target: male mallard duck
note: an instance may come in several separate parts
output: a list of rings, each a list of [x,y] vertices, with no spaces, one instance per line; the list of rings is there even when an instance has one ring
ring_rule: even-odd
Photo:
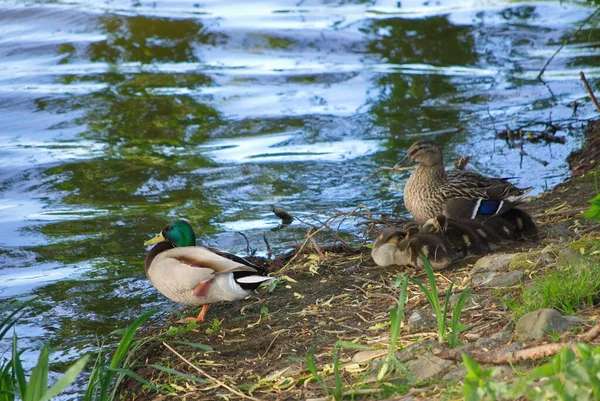
[[[264,270],[242,258],[213,248],[196,246],[196,239],[195,234],[190,224],[185,221],[180,220],[168,223],[158,235],[144,243],[145,246],[156,244],[149,252],[146,258],[145,269],[147,276],[157,290],[173,301],[187,305],[203,305],[202,310],[196,318],[187,318],[183,320],[203,321],[210,304],[223,301],[231,301],[245,298],[254,290],[262,284],[274,279],[263,276]]]
[[[438,215],[445,215],[456,220],[483,218],[503,213],[521,202],[523,196],[529,192],[532,188],[518,188],[503,178],[489,178],[471,171],[461,170],[455,170],[445,171],[441,149],[432,140],[422,140],[412,144],[405,159],[419,164],[407,182],[404,192],[404,200],[406,208],[420,224]]]
[[[490,251],[488,240],[477,231],[467,224],[463,224],[462,221],[451,219],[443,215],[439,215],[426,221],[423,225],[421,232],[427,234],[431,234],[444,236],[453,247],[457,251],[464,256],[470,254],[479,255],[487,253]]]
[[[421,268],[425,267],[418,253],[422,253],[429,261],[433,270],[439,270],[443,269],[449,265],[455,257],[448,243],[442,238],[437,236],[421,234],[411,234],[407,235],[406,231],[393,228],[389,228],[382,231],[374,242],[371,255],[376,264],[380,266],[397,265],[405,265]]]

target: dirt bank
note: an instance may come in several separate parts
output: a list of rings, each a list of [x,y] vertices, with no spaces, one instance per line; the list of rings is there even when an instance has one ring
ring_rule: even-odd
[[[206,322],[191,330],[169,328],[173,318],[164,326],[146,330],[148,339],[138,354],[140,362],[160,364],[200,378],[209,380],[212,384],[196,384],[161,373],[152,368],[137,369],[138,374],[172,393],[164,396],[142,388],[136,381],[128,380],[121,390],[121,397],[128,400],[169,399],[205,400],[238,399],[242,397],[224,386],[232,387],[248,397],[263,400],[294,400],[324,396],[322,387],[314,380],[302,362],[313,345],[319,370],[331,366],[333,345],[339,340],[351,341],[385,351],[389,344],[389,308],[396,304],[397,294],[393,284],[398,274],[405,273],[425,281],[424,272],[398,267],[383,268],[373,265],[368,248],[352,249],[342,245],[321,249],[322,253],[306,245],[300,254],[284,254],[270,264],[275,276],[285,276],[290,279],[279,281],[271,293],[264,290],[244,301],[211,306]],[[527,202],[525,208],[538,219],[542,239],[538,242],[520,242],[500,251],[520,252],[541,249],[549,245],[565,245],[578,238],[598,235],[600,224],[582,217],[582,211],[589,207],[587,200],[595,196],[594,170],[600,155],[600,122],[589,124],[586,131],[587,145],[568,158],[574,176],[553,189]],[[512,314],[499,298],[520,293],[519,285],[501,289],[475,289],[475,293],[482,296],[480,306],[465,309],[462,321],[470,328],[461,334],[461,341],[465,343],[493,335],[514,324]],[[389,391],[370,388],[372,381],[364,369],[342,369],[344,386],[362,399],[381,399],[409,392],[414,399],[434,399],[457,391],[460,377],[453,381],[430,380],[410,388],[399,374]],[[459,287],[468,285],[474,257],[456,263],[438,275],[439,290],[444,291],[453,279]],[[427,329],[408,333],[404,328],[400,335],[399,347],[406,347],[416,342],[436,338],[435,330]],[[410,286],[406,314],[425,308],[428,302],[416,286]],[[178,341],[203,343],[212,347],[212,352],[205,353]],[[358,350],[344,349],[340,356],[345,365]],[[598,317],[598,307],[582,312],[582,317]],[[179,357],[164,346],[163,342],[174,348],[185,360]],[[533,271],[524,281],[525,285],[537,275]],[[326,368],[323,374],[328,381],[332,379]],[[201,370],[191,367],[185,359]]]

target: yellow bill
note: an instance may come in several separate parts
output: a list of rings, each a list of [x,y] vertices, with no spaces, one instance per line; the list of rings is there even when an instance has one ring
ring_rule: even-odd
[[[151,239],[149,240],[144,242],[144,246],[146,246],[162,242],[166,240],[162,233],[163,232],[161,232]]]

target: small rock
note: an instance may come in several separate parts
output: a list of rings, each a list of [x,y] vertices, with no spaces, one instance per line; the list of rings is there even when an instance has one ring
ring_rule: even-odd
[[[437,321],[435,317],[422,311],[415,311],[409,316],[407,323],[407,330],[410,332],[416,332],[424,330],[428,330],[436,327]]]
[[[466,368],[462,363],[455,368],[451,370],[446,374],[444,375],[442,379],[443,381],[452,382],[458,382],[463,380],[467,373],[467,369]]]
[[[416,360],[413,360],[406,363],[406,368],[412,375],[417,382],[420,381],[426,380],[441,373],[453,363],[430,354],[427,354]]]
[[[535,268],[546,265],[554,261],[554,257],[549,252],[537,251],[532,252],[520,253],[516,255],[510,260],[509,265],[509,270],[526,270]]]
[[[352,358],[352,362],[359,363],[364,363],[384,356],[387,352],[387,350],[383,350],[379,349],[380,350],[366,350],[357,352]]]
[[[401,363],[405,363],[411,360],[415,360],[418,356],[430,353],[431,349],[437,347],[438,343],[434,340],[427,340],[423,341],[420,341],[412,344],[400,351],[394,353],[394,357]]]
[[[490,282],[497,274],[493,271],[492,271],[481,270],[477,272],[472,274],[472,278],[471,280],[472,286],[477,287],[483,286]]]
[[[479,259],[475,264],[473,268],[474,273],[480,270],[491,271],[495,271],[508,270],[509,262],[518,254],[495,254],[487,255]]]
[[[509,287],[520,283],[524,275],[523,271],[511,271],[507,273],[497,276],[493,277],[486,285],[486,287]]]
[[[504,330],[494,334],[488,337],[483,337],[477,340],[476,343],[478,347],[492,348],[496,349],[501,347],[502,345],[507,343],[511,339],[512,335],[512,331],[508,330]]]
[[[530,312],[522,316],[518,321],[515,328],[515,335],[523,340],[530,339],[543,339],[548,332],[559,332],[567,330],[570,325],[569,320],[564,317],[557,311],[553,309],[541,309],[536,311]]]
[[[582,261],[582,255],[574,250],[567,248],[565,248],[558,251],[558,264],[570,266],[580,264]]]

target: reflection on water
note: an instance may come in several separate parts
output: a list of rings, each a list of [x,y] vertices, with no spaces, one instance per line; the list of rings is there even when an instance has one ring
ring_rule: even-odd
[[[1,205],[0,267],[0,298],[39,297],[24,325],[38,325],[40,338],[51,332],[60,344],[79,342],[81,350],[93,343],[92,337],[119,328],[146,308],[171,305],[148,284],[143,274],[144,240],[173,218],[188,218],[202,235],[202,242],[244,253],[247,242],[235,232],[245,232],[252,247],[261,249],[264,230],[274,248],[280,251],[304,238],[305,227],[297,222],[281,230],[268,208],[275,203],[300,216],[332,209],[350,210],[362,203],[375,212],[404,214],[401,190],[407,175],[376,173],[377,166],[392,166],[411,142],[432,132],[451,163],[455,152],[473,155],[472,167],[487,174],[519,177],[515,182],[534,186],[537,193],[566,177],[565,156],[578,145],[581,130],[575,119],[592,115],[577,75],[583,68],[597,90],[600,83],[597,18],[583,28],[556,57],[546,71],[547,87],[535,79],[542,65],[593,10],[584,4],[483,2],[470,4],[449,0],[431,4],[413,1],[221,1],[95,2],[34,2],[14,0],[0,5],[0,105]],[[495,129],[541,129],[548,120],[566,122],[558,133],[567,137],[567,145],[526,143],[526,152],[549,163],[544,167],[494,137]],[[583,104],[573,118],[573,101]],[[342,228],[354,233],[350,223]]]

